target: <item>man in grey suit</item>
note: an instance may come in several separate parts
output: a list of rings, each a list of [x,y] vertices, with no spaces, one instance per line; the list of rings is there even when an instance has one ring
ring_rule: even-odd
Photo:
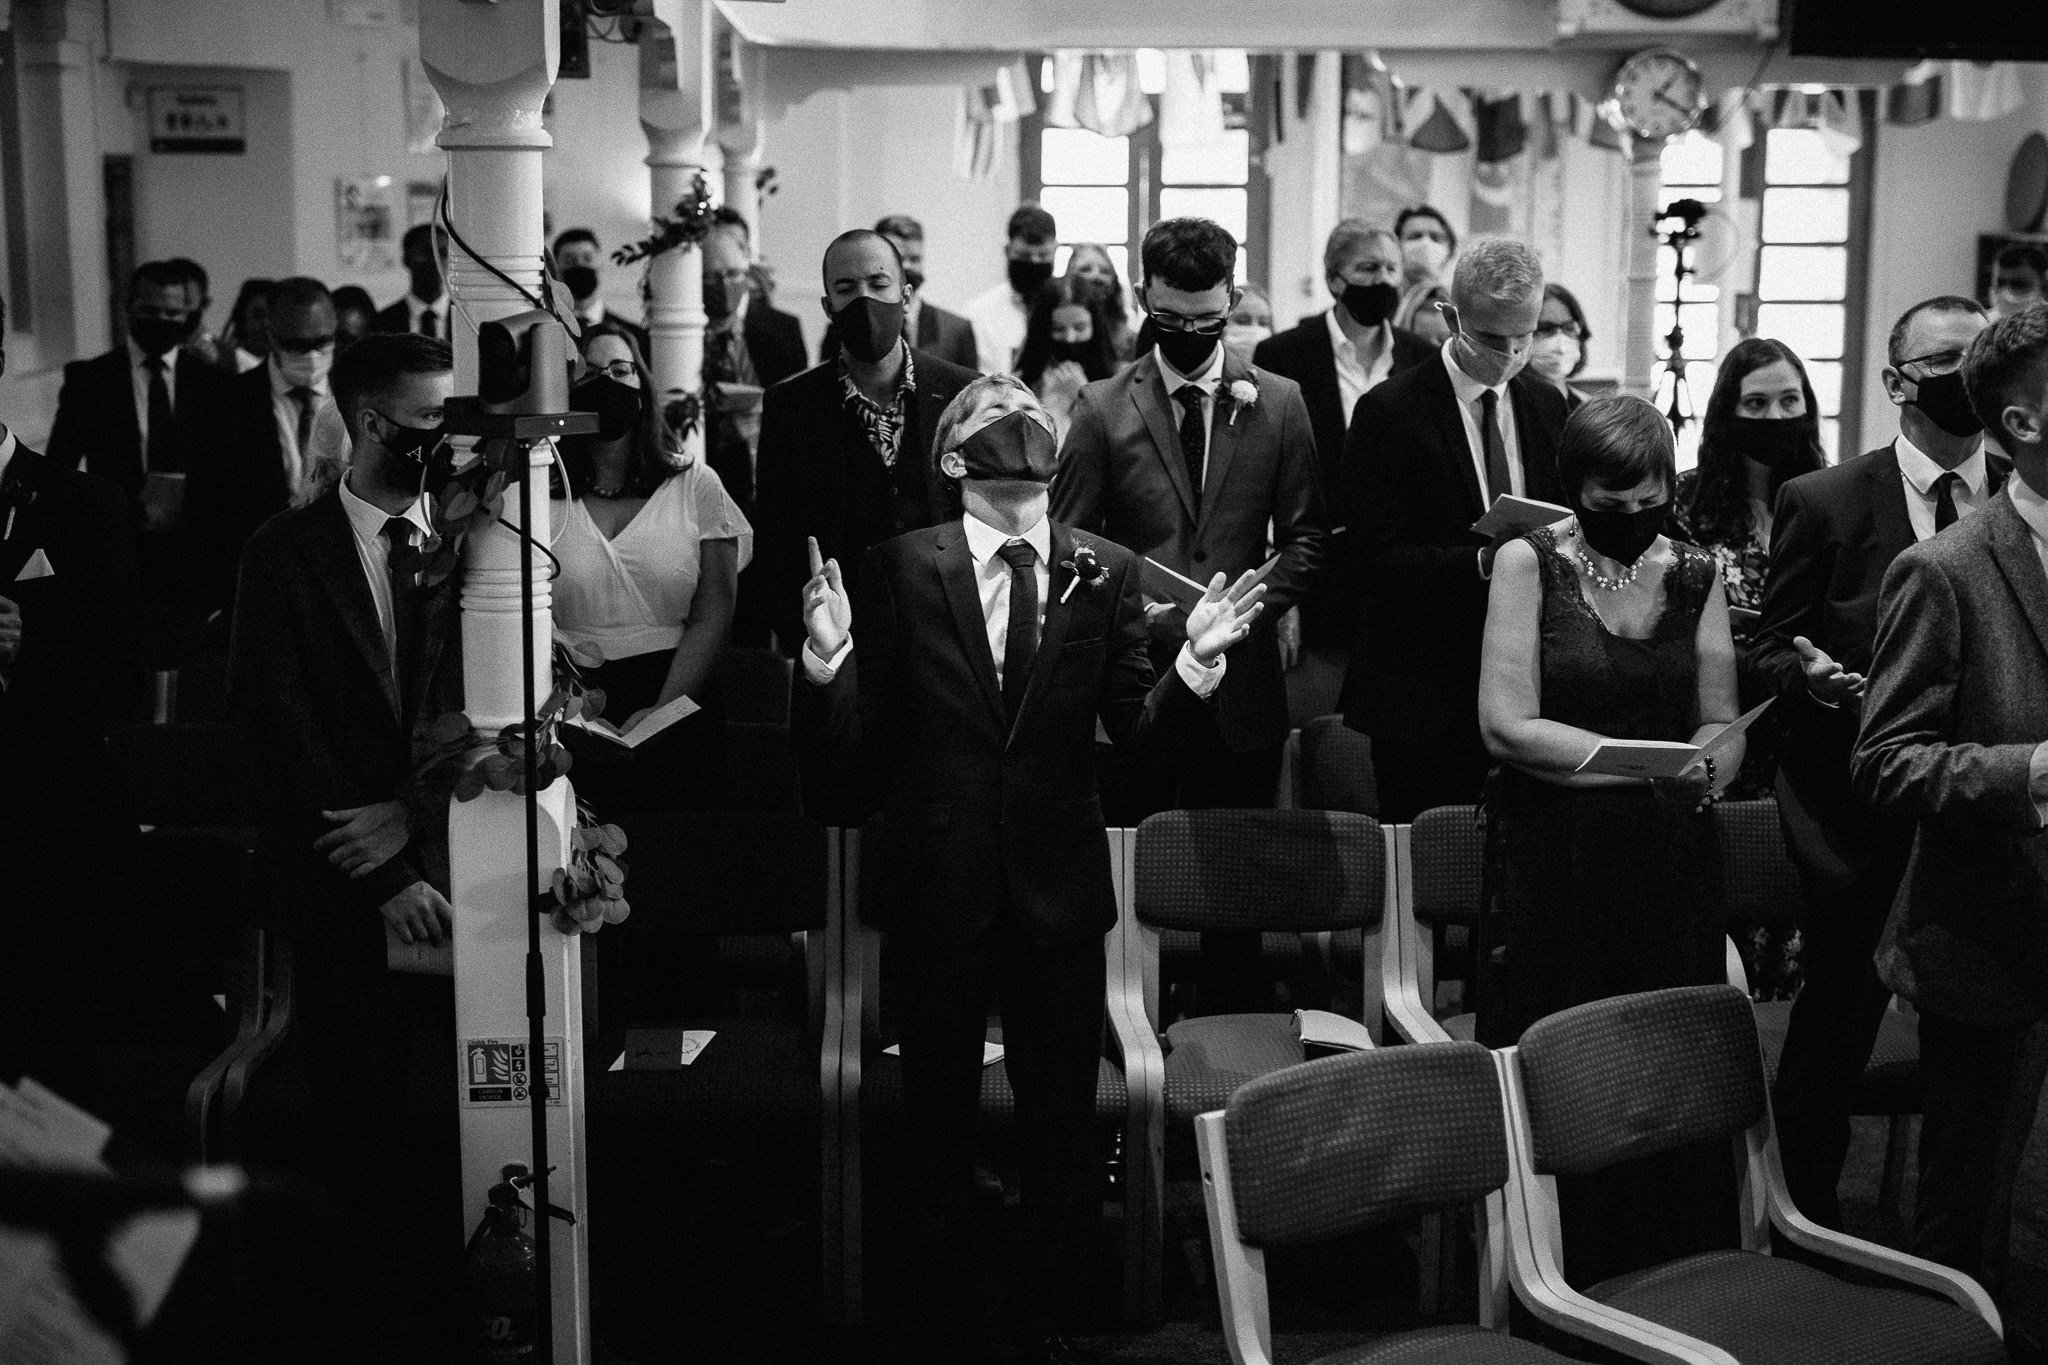
[[[1858,796],[1916,826],[1911,860],[1878,956],[1881,975],[1919,1008],[1925,1107],[1914,1250],[1999,1286],[2014,1173],[2038,1103],[2048,1042],[2048,844],[2041,837],[2048,810],[2048,305],[2034,305],[1978,334],[1963,364],[1974,410],[2012,455],[2014,477],[1982,513],[1903,551],[1888,572],[1852,777]]]

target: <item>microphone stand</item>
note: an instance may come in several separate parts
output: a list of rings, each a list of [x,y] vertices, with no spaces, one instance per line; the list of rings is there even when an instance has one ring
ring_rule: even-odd
[[[1699,225],[1708,214],[1707,206],[1697,200],[1680,198],[1653,219],[1651,234],[1661,235],[1674,254],[1673,327],[1666,337],[1668,352],[1665,367],[1673,377],[1670,404],[1666,414],[1676,437],[1693,418],[1683,347],[1685,337],[1681,319],[1683,284],[1693,273],[1687,258],[1688,247],[1700,237]],[[1658,225],[1676,219],[1676,226],[1660,233]]]

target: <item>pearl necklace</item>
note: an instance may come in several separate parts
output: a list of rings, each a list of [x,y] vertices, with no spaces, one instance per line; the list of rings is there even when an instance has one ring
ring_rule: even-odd
[[[601,487],[592,484],[586,490],[586,495],[602,499],[619,499],[627,496],[627,489],[625,485],[621,485],[613,487]]]
[[[1636,580],[1647,551],[1630,564],[1622,574],[1611,578],[1600,571],[1583,548],[1576,552],[1579,560],[1593,585],[1597,588],[1614,594],[1629,586]],[[1574,530],[1579,529],[1574,521]]]

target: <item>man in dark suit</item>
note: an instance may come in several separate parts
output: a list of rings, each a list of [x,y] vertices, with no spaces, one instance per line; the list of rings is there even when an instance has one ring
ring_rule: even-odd
[[[1032,1236],[1025,1361],[1075,1361],[1068,1341],[1097,1202],[1089,1132],[1103,1024],[1104,935],[1116,918],[1103,818],[1089,755],[1098,720],[1114,740],[1157,762],[1207,726],[1206,696],[1261,608],[1248,573],[1226,594],[1221,572],[1185,621],[1182,648],[1155,684],[1135,556],[1048,518],[1046,485],[1056,467],[1051,422],[1022,384],[1007,376],[975,380],[950,407],[936,443],[940,474],[958,484],[965,515],[886,542],[872,551],[853,612],[838,567],[811,545],[802,601],[807,636],[794,722],[815,766],[858,788],[884,815],[874,846],[874,923],[886,931],[907,988],[900,1003],[905,1100],[934,1281],[924,1300],[941,1319],[973,1300],[963,1272],[984,1031],[991,998],[1000,996],[1008,1070],[1016,1092],[1025,1212]],[[962,1341],[931,1342],[935,1359],[967,1359]],[[1099,573],[1080,580],[1078,548],[1091,551]]]
[[[585,334],[598,330],[614,331],[630,338],[644,359],[649,355],[649,333],[645,326],[611,311],[600,292],[603,255],[597,236],[588,228],[574,227],[560,233],[553,244],[552,255],[556,273],[571,293],[575,315]]]
[[[1371,736],[1382,820],[1407,821],[1430,806],[1476,803],[1490,762],[1476,723],[1479,665],[1493,549],[1468,528],[1506,493],[1561,504],[1554,463],[1567,413],[1557,389],[1522,373],[1543,301],[1542,266],[1529,247],[1502,238],[1472,243],[1457,265],[1448,315],[1454,331],[1436,360],[1401,373],[1363,395],[1345,437],[1344,482],[1350,563],[1345,568],[1356,623],[1341,704],[1348,725]]]
[[[1913,1251],[1983,1278],[1996,1293],[2002,1281],[2014,1175],[2034,1122],[2047,1052],[2041,1032],[2048,1019],[2048,845],[2040,838],[2048,805],[2048,427],[2048,305],[2036,305],[1994,323],[1971,344],[1963,369],[1973,408],[2013,458],[2013,475],[1980,515],[1903,551],[1885,577],[1875,648],[1852,771],[1856,794],[1914,829],[1912,852],[1879,956],[1883,978],[1918,1007],[1925,1106]]]
[[[1898,553],[1984,507],[1998,492],[2005,471],[1984,449],[1982,427],[1969,407],[1960,368],[1969,344],[1987,324],[1982,308],[1970,299],[1945,295],[1912,306],[1892,328],[1883,380],[1899,412],[1899,439],[1858,458],[1793,479],[1779,493],[1773,520],[1770,572],[1751,666],[1775,697],[1780,737],[1777,801],[1789,851],[1801,875],[1805,904],[1800,961],[1805,980],[1793,1010],[1773,1093],[1786,1178],[1795,1204],[1825,1226],[1841,1227],[1836,1191],[1850,1138],[1850,1105],[1891,996],[1871,960],[1905,867],[1911,822],[1874,813],[1850,791],[1850,763],[1877,626],[1880,586]]]
[[[445,287],[447,268],[447,238],[437,236],[431,223],[418,223],[409,228],[402,238],[401,259],[411,282],[408,294],[376,313],[372,330],[383,333],[414,332],[427,337],[448,338],[450,300]]]
[[[1325,282],[1334,306],[1257,345],[1253,364],[1299,383],[1314,433],[1321,486],[1333,521],[1338,519],[1345,431],[1360,396],[1387,378],[1434,358],[1434,347],[1390,321],[1400,302],[1401,254],[1399,240],[1384,226],[1353,217],[1340,222],[1329,235],[1324,254]],[[1290,685],[1297,695],[1297,711],[1312,717],[1334,709],[1342,680],[1352,627],[1340,578],[1325,572],[1300,604],[1302,655]],[[1344,563],[1344,527],[1334,526],[1326,553],[1329,564]]]
[[[796,607],[807,572],[805,540],[815,538],[828,557],[852,563],[869,547],[908,530],[934,524],[950,510],[927,453],[945,405],[975,377],[974,373],[911,349],[902,339],[903,278],[900,262],[887,238],[856,228],[831,242],[824,257],[824,311],[851,340],[840,356],[769,389],[764,398],[757,460],[756,557],[742,581],[741,620],[773,629],[784,652],[794,654],[804,635]]]
[[[752,255],[751,228],[738,212],[722,206],[713,214],[713,225],[703,248],[706,307],[715,331],[721,317],[733,317],[753,378],[746,381],[768,387],[802,371],[808,366],[801,325],[794,315],[772,307]],[[713,310],[714,275],[723,275],[723,291],[728,302],[725,315]],[[707,334],[707,370],[717,367],[717,347]]]
[[[440,942],[448,930],[446,793],[426,789],[416,776],[424,728],[462,701],[456,578],[424,586],[420,548],[435,529],[420,484],[454,378],[447,344],[415,334],[372,334],[338,358],[335,394],[355,446],[348,476],[310,505],[273,518],[248,542],[236,601],[229,698],[272,789],[253,876],[257,895],[283,915],[294,950],[295,1027],[317,1087],[317,1131],[346,1219],[349,1311],[337,1315],[346,1332],[376,1341],[406,1326],[402,1305],[426,1283],[432,1238],[419,1235],[415,1180],[423,1161],[443,1181],[456,1143],[452,1096],[429,1096],[423,1123],[407,1065],[416,1048],[453,1048],[453,997],[446,979],[395,974],[386,967],[386,939]],[[412,1358],[387,1339],[391,1359]]]
[[[894,244],[904,264],[907,298],[904,336],[915,349],[938,356],[965,369],[979,369],[973,326],[967,319],[927,301],[922,295],[926,279],[924,268],[924,232],[920,221],[906,214],[889,214],[877,222],[874,230]],[[825,363],[838,355],[839,341],[829,325],[820,343],[819,360]]]

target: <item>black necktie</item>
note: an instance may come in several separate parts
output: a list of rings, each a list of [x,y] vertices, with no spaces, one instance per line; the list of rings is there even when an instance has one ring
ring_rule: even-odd
[[[404,518],[392,517],[385,522],[383,532],[387,542],[387,573],[390,585],[393,628],[392,653],[392,673],[402,704],[410,692],[415,601],[419,568],[419,554],[412,546],[413,524]]]
[[[1032,546],[1022,541],[1009,541],[997,553],[1011,567],[1011,588],[1003,663],[1002,691],[1008,712],[1014,719],[1021,704],[1036,654],[1038,619],[1038,592],[1034,568],[1036,556]]]
[[[310,445],[316,408],[316,392],[308,387],[296,387],[290,391],[297,408],[295,431],[299,474],[302,478],[310,468],[311,456]]]
[[[148,429],[145,450],[145,468],[150,471],[164,471],[172,468],[174,461],[170,453],[173,417],[172,403],[166,375],[166,362],[163,357],[151,356],[144,359],[143,364],[149,375],[147,401]]]
[[[1959,475],[1952,471],[1942,472],[1933,485],[1936,495],[1934,525],[1937,533],[1954,524],[1958,518],[1958,513],[1954,500],[1954,489],[1961,481]]]
[[[1494,500],[1512,493],[1512,482],[1498,417],[1498,395],[1493,389],[1485,389],[1481,396],[1481,429],[1483,454],[1488,486],[1487,501],[1489,505]]]
[[[438,314],[432,308],[423,308],[420,313],[418,330],[420,335],[430,338],[438,338],[439,328]]]
[[[1202,405],[1202,391],[1197,385],[1187,384],[1176,390],[1175,397],[1185,410],[1179,427],[1179,439],[1186,467],[1195,510],[1200,511],[1207,437]]]

